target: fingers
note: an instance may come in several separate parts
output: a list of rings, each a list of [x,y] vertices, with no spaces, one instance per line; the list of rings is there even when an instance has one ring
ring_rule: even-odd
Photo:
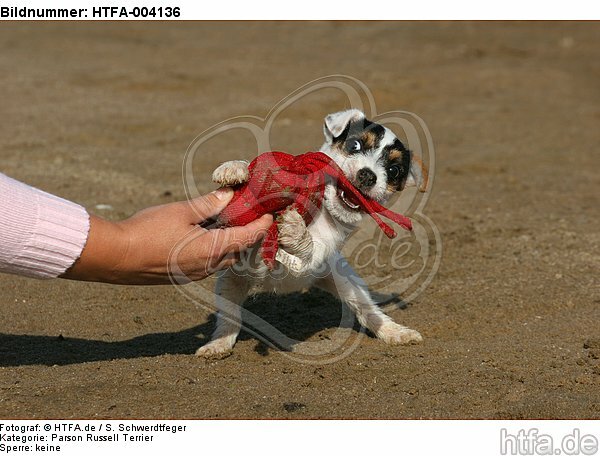
[[[210,193],[184,203],[189,210],[189,222],[195,224],[199,223],[220,213],[227,205],[231,200],[233,196],[233,190],[228,187],[223,187]]]
[[[245,250],[257,242],[264,237],[267,231],[273,222],[273,217],[269,214],[265,214],[260,218],[244,226],[234,227],[212,231],[215,236],[213,240],[216,254],[222,255],[233,252],[240,252]]]
[[[228,253],[215,265],[217,266],[213,266],[213,272],[220,270],[226,269],[232,266],[237,263],[240,259],[240,254],[238,253]]]
[[[273,216],[268,214],[244,226],[221,229],[206,230],[198,228],[191,230],[186,237],[180,241],[179,246],[172,251],[170,262],[177,264],[187,277],[188,273],[191,280],[196,280],[233,265],[239,260],[239,254],[262,239],[273,222]]]

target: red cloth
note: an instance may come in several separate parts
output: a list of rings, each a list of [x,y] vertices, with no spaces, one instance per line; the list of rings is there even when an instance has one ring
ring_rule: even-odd
[[[308,226],[322,205],[326,181],[331,181],[365,212],[370,214],[389,238],[396,235],[392,228],[383,222],[377,213],[383,215],[409,231],[413,228],[410,220],[385,208],[375,201],[365,197],[355,188],[335,162],[328,156],[321,152],[310,152],[296,156],[281,152],[268,152],[260,155],[249,164],[250,179],[245,183],[235,187],[233,199],[217,218],[218,226],[235,226],[244,225],[267,213],[274,214],[275,220],[263,241],[263,259],[268,266],[272,267],[278,247],[277,240],[277,216],[288,208],[295,208]]]

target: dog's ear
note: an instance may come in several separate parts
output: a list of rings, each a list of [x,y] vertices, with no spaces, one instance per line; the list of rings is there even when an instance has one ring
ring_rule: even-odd
[[[364,119],[365,115],[360,110],[354,109],[349,109],[351,110],[342,111],[327,115],[324,120],[324,126],[323,128],[325,137],[327,141],[331,141],[341,135],[351,120]]]
[[[420,192],[424,192],[427,190],[428,182],[428,172],[427,168],[423,163],[420,158],[415,155],[411,152],[411,163],[408,176],[404,187],[416,186]]]

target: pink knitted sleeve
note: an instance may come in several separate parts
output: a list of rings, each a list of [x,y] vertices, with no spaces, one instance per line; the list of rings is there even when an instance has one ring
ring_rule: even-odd
[[[66,271],[79,257],[86,242],[89,229],[89,216],[85,209],[79,205],[21,183],[0,173],[0,272],[12,273],[37,278],[54,278]]]

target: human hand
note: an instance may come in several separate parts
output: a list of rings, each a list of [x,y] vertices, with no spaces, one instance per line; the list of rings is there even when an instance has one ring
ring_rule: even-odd
[[[190,201],[173,203],[146,209],[121,222],[111,222],[95,216],[90,216],[90,230],[87,242],[80,257],[62,277],[70,279],[123,284],[134,284],[147,285],[171,283],[170,264],[176,266],[177,282],[203,279],[218,270],[227,268],[236,262],[238,254],[261,239],[273,221],[272,215],[266,215],[244,226],[206,230],[197,224],[216,215],[227,206],[234,193],[228,188],[224,188]]]

